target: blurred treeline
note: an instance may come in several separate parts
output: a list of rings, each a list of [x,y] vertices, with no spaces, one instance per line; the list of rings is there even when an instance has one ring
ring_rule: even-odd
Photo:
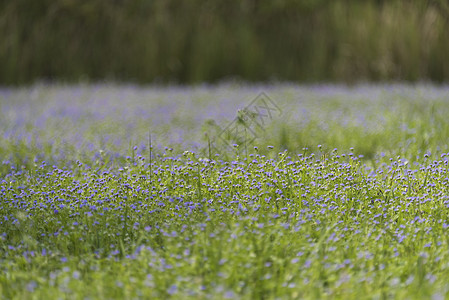
[[[449,0],[277,0],[129,0],[0,0],[0,84],[19,84],[42,80],[70,81],[87,80],[109,80],[143,82],[169,82],[188,83],[236,78],[251,81],[276,80],[303,81],[340,81],[349,82],[363,80],[422,80],[445,81],[449,80]]]

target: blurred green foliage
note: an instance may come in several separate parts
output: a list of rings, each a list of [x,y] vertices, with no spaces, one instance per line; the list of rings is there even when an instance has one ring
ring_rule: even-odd
[[[268,80],[313,81],[407,80],[411,81],[422,80],[445,81],[449,78],[449,64],[444,63],[449,52],[449,4],[444,0],[368,0],[364,1],[346,0],[192,0],[186,1],[164,0],[114,0],[2,0],[0,4],[0,84],[22,84],[44,79],[61,81],[106,80],[145,82],[176,82],[187,83],[218,80],[232,77],[251,81]]]

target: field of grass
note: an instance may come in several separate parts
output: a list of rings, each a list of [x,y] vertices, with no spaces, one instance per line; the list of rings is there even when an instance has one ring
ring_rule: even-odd
[[[448,87],[427,85],[298,86],[285,84],[269,86],[229,84],[175,88],[103,85],[57,86],[38,85],[17,89],[0,88],[0,299],[449,299],[449,210]],[[260,128],[254,141],[247,140],[230,150],[209,148],[221,131],[262,91],[283,111]]]
[[[446,83],[449,79],[449,64],[445,63],[449,52],[449,3],[445,0],[369,0],[359,1],[337,0],[210,0],[206,1],[148,0],[121,1],[93,0],[81,3],[71,0],[42,0],[31,3],[27,0],[2,0],[0,4],[0,33],[3,41],[0,45],[0,84],[29,84],[42,79],[75,82],[110,80],[150,83],[154,82],[187,84],[216,81],[232,78],[257,82],[273,81],[320,82],[401,81],[418,82],[424,80]]]

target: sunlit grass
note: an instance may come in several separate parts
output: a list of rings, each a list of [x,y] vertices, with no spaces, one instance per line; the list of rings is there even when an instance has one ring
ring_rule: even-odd
[[[76,132],[58,121],[60,117],[56,112],[44,129],[54,132],[54,143],[49,145],[50,131],[36,137],[36,145],[20,138],[20,134],[41,132],[36,123],[29,128],[18,122],[7,128],[16,128],[17,139],[11,136],[3,139],[0,185],[0,293],[4,299],[168,299],[331,299],[397,298],[402,299],[447,298],[449,240],[447,236],[449,195],[448,153],[444,134],[448,131],[443,116],[446,111],[442,97],[415,99],[404,97],[396,102],[390,102],[394,97],[387,93],[373,100],[362,100],[356,91],[334,91],[331,100],[314,91],[310,100],[296,104],[310,112],[295,119],[291,113],[296,98],[284,103],[284,120],[275,120],[256,144],[236,147],[241,153],[229,152],[226,160],[216,153],[193,151],[191,141],[161,147],[152,134],[152,148],[149,148],[148,130],[137,125],[141,120],[128,118],[134,114],[111,114],[105,124],[94,117],[89,107],[83,107],[92,117],[79,120],[81,135],[94,145],[92,150],[81,142],[79,149],[68,143]],[[132,136],[125,145],[103,144],[103,148],[97,148],[104,126],[119,116],[145,137],[141,141]],[[13,102],[4,102],[3,116],[22,115]],[[310,93],[310,90],[270,90],[282,102],[290,91]],[[144,102],[131,102],[127,108],[144,106]],[[56,124],[67,129],[66,134],[48,124]],[[30,123],[39,120],[39,114],[31,115]],[[123,132],[117,131],[112,137],[123,138]],[[117,102],[111,101],[113,109],[121,106]],[[153,124],[152,132],[158,132],[157,124]],[[205,128],[201,119],[197,128]],[[420,104],[425,99],[432,105]],[[41,97],[41,105],[49,101]]]

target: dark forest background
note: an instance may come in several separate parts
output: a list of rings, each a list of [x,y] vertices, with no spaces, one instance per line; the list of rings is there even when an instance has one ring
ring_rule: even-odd
[[[282,80],[300,82],[332,81],[339,82],[370,81],[426,81],[444,82],[449,80],[449,1],[443,0],[357,0],[185,0],[129,0],[0,0],[0,84],[6,85],[25,84],[40,80],[69,82],[110,80],[143,83],[192,83],[236,79],[248,81]]]

